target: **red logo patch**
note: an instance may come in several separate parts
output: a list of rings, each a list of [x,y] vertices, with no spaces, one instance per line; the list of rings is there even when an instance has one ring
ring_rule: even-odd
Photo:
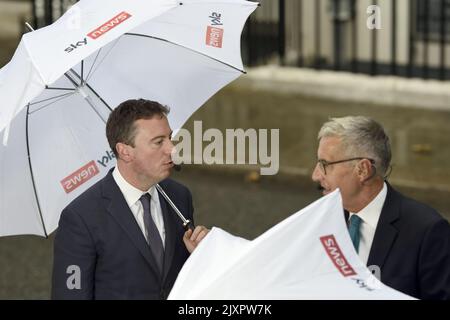
[[[356,275],[356,273],[349,263],[347,261],[335,239],[334,235],[330,235],[321,237],[319,237],[328,255],[336,267],[344,277]]]
[[[132,16],[128,13],[126,12],[122,12],[117,15],[96,29],[87,34],[91,39],[95,40],[119,25]]]
[[[73,191],[87,181],[99,173],[99,169],[94,161],[92,161],[87,164],[71,174],[62,180],[61,184],[67,194]]]
[[[224,29],[210,26],[207,26],[206,41],[206,45],[212,46],[213,47],[222,48],[222,44],[223,36]]]

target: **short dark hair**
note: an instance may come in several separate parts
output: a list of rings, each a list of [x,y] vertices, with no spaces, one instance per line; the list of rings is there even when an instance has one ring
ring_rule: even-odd
[[[110,146],[116,157],[119,157],[116,148],[116,144],[120,142],[134,147],[134,141],[136,134],[136,128],[135,121],[142,119],[150,119],[156,116],[162,117],[167,115],[170,111],[168,107],[157,102],[143,99],[133,99],[122,102],[110,114],[106,126],[106,135]]]

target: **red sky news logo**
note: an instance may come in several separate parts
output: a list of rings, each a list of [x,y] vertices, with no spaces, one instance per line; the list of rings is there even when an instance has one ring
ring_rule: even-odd
[[[90,161],[89,163],[82,167],[65,178],[60,182],[67,194],[73,191],[80,186],[99,173],[99,169],[94,161]]]
[[[213,47],[222,48],[223,32],[225,31],[221,28],[219,28],[211,26],[207,26],[206,44]]]
[[[120,13],[99,27],[89,33],[88,34],[89,37],[94,40],[100,37],[111,30],[119,25],[132,16],[128,13],[124,11]]]
[[[349,263],[347,261],[335,239],[334,235],[326,235],[328,236],[319,237],[328,255],[336,267],[344,277],[356,275],[356,273]]]

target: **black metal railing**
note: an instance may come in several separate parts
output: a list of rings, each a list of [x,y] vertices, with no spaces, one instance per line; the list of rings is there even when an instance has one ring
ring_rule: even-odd
[[[384,1],[372,0],[370,4],[380,9],[381,29],[368,29],[366,23],[370,16],[367,12],[367,1],[351,0],[260,0],[261,6],[249,19],[243,33],[243,57],[245,65],[254,66],[272,63],[283,65],[378,75],[391,75],[445,80],[449,78],[448,54],[450,55],[450,15],[450,0],[434,0]],[[50,24],[71,6],[77,0],[33,0],[34,27],[40,27]]]
[[[34,28],[40,28],[48,25],[58,18],[72,6],[78,0],[31,0],[32,4],[32,11],[33,19],[32,23]]]
[[[381,29],[368,30],[366,23],[370,16],[367,12],[367,2],[355,0],[260,0],[262,9],[268,3],[278,3],[279,11],[276,18],[271,20],[272,27],[268,28],[263,22],[266,18],[256,15],[252,15],[245,30],[245,47],[251,47],[251,55],[244,56],[245,64],[253,66],[269,63],[276,63],[293,66],[344,71],[374,75],[394,75],[406,77],[447,80],[449,76],[448,58],[450,41],[450,0],[410,0],[406,2],[394,0],[387,2],[372,0],[370,5],[378,6],[381,20]],[[290,39],[298,39],[294,45],[287,43],[287,34],[295,34]],[[287,15],[294,15],[298,17],[288,22]],[[367,37],[364,44],[360,42],[363,33]],[[288,46],[292,50],[289,54]],[[310,48],[307,53],[306,47]]]

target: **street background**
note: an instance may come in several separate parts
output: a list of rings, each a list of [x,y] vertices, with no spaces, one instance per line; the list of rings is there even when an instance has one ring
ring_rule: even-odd
[[[448,44],[450,9],[445,0],[380,0],[376,1],[326,0],[266,0],[253,16],[244,33],[242,53],[248,73],[219,92],[191,117],[183,128],[192,130],[194,121],[202,121],[204,131],[209,128],[280,129],[280,172],[274,176],[259,176],[259,165],[187,165],[172,177],[190,187],[194,199],[196,224],[219,227],[238,236],[253,239],[277,223],[320,197],[317,186],[311,182],[310,176],[316,160],[317,133],[321,125],[330,117],[350,115],[369,115],[384,125],[392,140],[393,168],[389,181],[403,193],[433,207],[450,220],[450,114],[448,86],[450,55]],[[50,295],[53,235],[47,239],[31,236],[0,237],[0,299],[48,299]],[[27,1],[0,0],[0,68],[9,61],[24,30],[24,21],[30,21],[35,26],[43,26],[57,16],[72,1]],[[366,24],[368,6],[375,3],[381,8],[382,30],[369,30]],[[54,7],[50,15],[47,10],[52,3]]]

